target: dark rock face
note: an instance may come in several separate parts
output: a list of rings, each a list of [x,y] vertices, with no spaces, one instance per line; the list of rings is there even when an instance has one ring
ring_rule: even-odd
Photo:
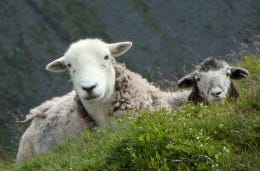
[[[149,79],[169,78],[173,72],[182,73],[184,68],[190,68],[195,61],[211,56],[221,56],[227,54],[232,49],[237,51],[241,43],[250,43],[251,37],[260,33],[260,0],[228,0],[207,2],[202,0],[196,1],[189,0],[185,1],[170,0],[166,1],[148,0],[105,1],[99,0],[79,0],[75,1],[65,0],[54,1],[50,0],[27,0],[23,1],[11,0],[0,0],[0,73],[1,77],[0,86],[0,120],[5,113],[19,109],[25,115],[28,109],[51,97],[63,94],[71,89],[72,85],[68,82],[69,78],[67,74],[55,74],[45,71],[45,65],[50,61],[61,56],[72,41],[87,37],[99,37],[109,42],[114,41],[129,40],[134,42],[133,48],[123,57],[117,60],[125,62],[128,68],[140,73]]]

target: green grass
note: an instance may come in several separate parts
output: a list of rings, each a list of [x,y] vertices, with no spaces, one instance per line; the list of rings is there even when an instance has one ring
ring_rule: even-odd
[[[250,75],[248,79],[236,83],[241,96],[238,100],[230,100],[223,103],[217,103],[206,105],[201,104],[199,105],[188,104],[174,112],[168,112],[163,109],[150,113],[146,111],[141,111],[137,117],[134,113],[129,113],[124,117],[112,122],[106,128],[91,130],[86,130],[84,136],[76,140],[72,140],[65,145],[59,148],[55,153],[43,156],[39,156],[21,165],[11,164],[0,164],[0,168],[7,170],[116,170],[222,170],[260,170],[260,83],[260,60],[257,56],[245,57],[245,61],[241,63],[242,67],[246,68],[250,71]]]

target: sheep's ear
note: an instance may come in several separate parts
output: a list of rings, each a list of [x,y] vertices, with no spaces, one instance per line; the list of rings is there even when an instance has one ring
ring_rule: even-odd
[[[177,86],[180,88],[189,88],[193,86],[194,82],[194,78],[192,74],[189,74],[187,75],[179,80],[178,79]]]
[[[248,76],[249,72],[245,69],[238,67],[232,67],[231,70],[230,78],[233,79],[239,79],[246,78]]]
[[[117,57],[123,54],[131,48],[132,44],[132,42],[120,42],[116,43],[108,44],[108,47],[112,56]]]
[[[50,63],[46,66],[46,70],[53,72],[64,72],[66,70],[65,59],[66,58],[63,57],[59,58]]]

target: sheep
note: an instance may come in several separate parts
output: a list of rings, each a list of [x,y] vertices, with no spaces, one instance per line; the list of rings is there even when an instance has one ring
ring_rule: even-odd
[[[69,139],[79,137],[83,133],[85,129],[104,125],[108,119],[112,117],[113,113],[130,110],[136,111],[140,111],[141,109],[154,110],[161,108],[165,108],[171,110],[183,104],[187,99],[189,94],[188,91],[176,92],[165,92],[156,87],[140,76],[140,75],[129,70],[124,65],[117,62],[114,57],[122,55],[132,46],[132,42],[123,42],[108,44],[98,39],[83,39],[74,43],[69,47],[64,56],[48,64],[46,67],[47,71],[58,72],[68,71],[73,82],[74,90],[66,95],[52,99],[31,110],[27,116],[25,121],[32,119],[32,123],[27,129],[21,138],[17,156],[17,162],[22,162],[27,160],[38,154],[49,153],[53,151],[57,146],[63,144]]]
[[[221,58],[215,58],[211,57],[204,60],[196,66],[194,71],[180,79],[177,83],[177,86],[181,88],[192,88],[192,89],[188,98],[188,101],[195,102],[193,103],[220,101],[225,98],[238,98],[239,94],[234,85],[231,79],[240,79],[248,77],[248,70],[238,67],[232,67]]]
[[[33,157],[38,154],[48,153],[60,144],[64,144],[68,138],[65,137],[74,138],[80,136],[85,129],[93,127],[94,123],[92,119],[85,114],[84,108],[80,105],[79,100],[76,95],[75,90],[61,97],[57,97],[51,100],[44,103],[40,106],[30,111],[30,113],[27,117],[27,119],[33,119],[30,125],[24,133],[20,141],[19,147],[16,160],[19,163],[23,162]],[[53,107],[47,106],[52,103]],[[54,108],[53,103],[56,103]],[[47,111],[47,107],[50,107]]]

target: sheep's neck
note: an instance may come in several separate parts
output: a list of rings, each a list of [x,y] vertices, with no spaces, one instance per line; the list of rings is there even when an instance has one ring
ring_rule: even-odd
[[[111,111],[110,112],[111,107],[110,109],[111,104],[109,103],[92,102],[87,102],[83,100],[81,100],[81,102],[87,112],[92,118],[95,121],[98,126],[100,126],[104,125],[107,120],[108,116]]]

